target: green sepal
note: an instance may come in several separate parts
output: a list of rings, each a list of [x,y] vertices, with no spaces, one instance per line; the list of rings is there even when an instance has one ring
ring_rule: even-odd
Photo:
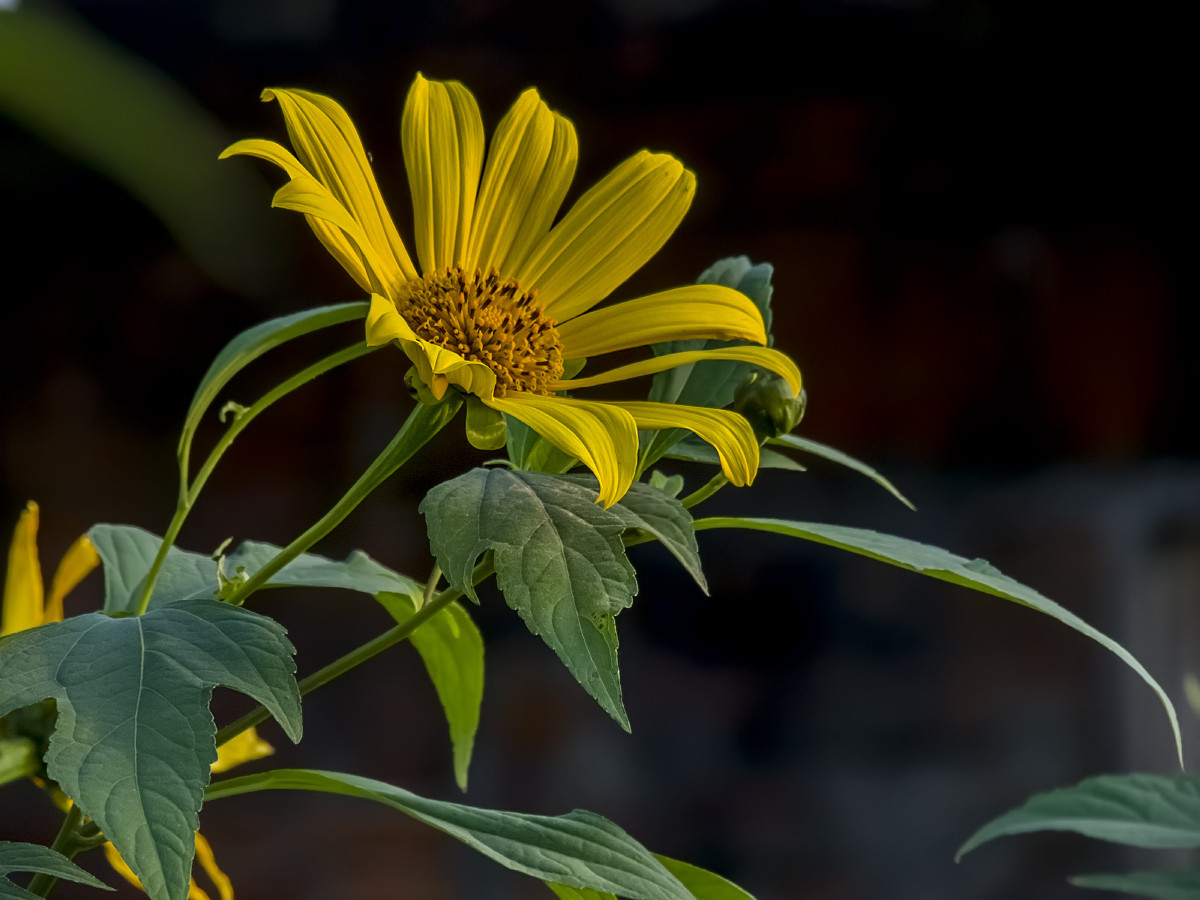
[[[488,451],[499,449],[505,445],[506,437],[506,426],[504,414],[487,406],[475,395],[467,395],[466,403],[465,429],[468,442],[477,449]]]

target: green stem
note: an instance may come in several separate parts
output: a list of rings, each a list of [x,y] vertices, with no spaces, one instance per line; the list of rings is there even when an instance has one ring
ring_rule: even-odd
[[[76,842],[76,832],[83,819],[83,815],[77,805],[72,805],[66,812],[63,822],[51,848],[71,861],[83,847]],[[58,877],[39,872],[33,876],[27,889],[30,893],[43,898],[48,897],[58,881]]]
[[[434,406],[418,404],[395,437],[348,491],[326,514],[235,589],[226,600],[240,606],[249,595],[267,583],[272,576],[330,532],[339,524],[371,493],[396,471],[453,418],[462,401],[455,395]]]
[[[423,592],[421,604],[422,608],[428,605],[431,601],[442,576],[442,571],[439,565],[435,565],[432,570],[429,576]]]
[[[408,620],[395,626],[303,679],[298,684],[300,695],[304,696],[395,645],[408,639],[415,630],[434,616],[450,603],[462,596],[462,591],[452,588],[447,588],[426,603]],[[244,731],[270,718],[270,712],[262,705],[220,729],[215,738],[218,747]],[[495,571],[491,554],[473,572],[473,583],[477,584]]]
[[[181,470],[180,495],[175,512],[149,570],[142,583],[137,610],[138,615],[144,614],[148,606],[158,574],[200,492],[219,461],[238,435],[260,414],[283,397],[327,371],[365,355],[376,349],[359,342],[312,364],[270,390],[250,406],[239,411],[224,434],[216,444],[190,484],[187,481],[187,462],[185,457]]]
[[[684,498],[681,502],[684,508],[688,509],[707,499],[729,483],[728,478],[722,473],[718,473],[703,486],[691,494]]]

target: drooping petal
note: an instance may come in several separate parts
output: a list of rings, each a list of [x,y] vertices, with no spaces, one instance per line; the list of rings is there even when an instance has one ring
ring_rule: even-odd
[[[521,421],[562,451],[578,459],[596,475],[600,487],[598,501],[606,508],[617,502],[628,490],[635,475],[638,445],[637,431],[633,417],[626,411],[614,405],[554,396],[518,393],[506,397],[487,400],[488,405]]]
[[[377,255],[387,260],[407,279],[415,278],[417,274],[379,190],[367,156],[353,122],[341,106],[329,97],[298,89],[267,89],[261,94],[264,102],[275,100],[279,102],[293,146],[300,161],[358,221]]]
[[[363,254],[356,248],[370,243],[360,226],[355,222],[358,238],[352,242],[340,226],[332,224],[326,216],[306,215],[306,219],[318,238],[331,254],[365,291],[380,290],[391,291],[404,280],[404,275],[396,264],[376,254],[378,271],[368,274]],[[284,169],[290,178],[299,178],[320,186],[310,189],[322,196],[330,207],[340,207],[341,213],[334,213],[340,222],[353,221],[353,217],[319,181],[287,150],[277,143],[258,139],[249,139],[236,142],[220,154],[222,159],[236,155],[248,155],[263,159]],[[273,205],[289,208],[279,202],[278,193]]]
[[[219,868],[210,845],[200,832],[196,832],[195,859],[208,876],[218,891],[220,900],[234,900],[234,893],[232,883],[228,876]],[[190,890],[189,891],[189,900],[199,900]],[[198,891],[194,878],[191,883],[191,887]]]
[[[473,96],[460,82],[431,82],[418,74],[409,92],[402,117],[401,140],[413,204],[417,255],[424,274],[461,262],[465,251],[483,163],[484,135],[481,115]]]
[[[493,267],[502,272],[514,272],[534,245],[546,235],[573,177],[578,157],[578,147],[574,129],[569,121],[550,110],[533,88],[525,91],[497,126],[488,155],[463,264],[468,270],[478,267],[487,272]]]
[[[735,346],[667,354],[640,361],[586,377],[555,382],[550,386],[554,391],[573,390],[620,381],[664,371],[678,366],[710,360],[740,361],[756,365],[774,372],[784,378],[798,397],[802,384],[801,375],[795,363],[785,354],[771,348],[755,346]]]
[[[269,756],[275,752],[273,746],[259,736],[255,728],[251,726],[217,748],[217,759],[211,765],[210,769],[213,774],[223,773],[244,763]]]
[[[0,637],[42,625],[45,621],[43,608],[44,588],[36,542],[39,520],[39,508],[36,502],[29,501],[20,516],[10,544],[7,563],[3,600],[0,604]]]
[[[759,461],[759,445],[751,427],[743,416],[729,410],[640,401],[615,403],[634,417],[639,429],[648,430],[677,427],[690,430],[717,450],[724,475],[735,485],[742,486],[751,484],[757,472]]]
[[[304,213],[310,220],[317,219],[337,228],[346,239],[346,245],[357,258],[357,267],[366,279],[365,289],[378,293],[385,293],[394,289],[394,270],[389,270],[388,262],[379,256],[363,232],[360,225],[318,180],[306,174],[298,174],[276,192],[272,202],[272,206]],[[353,267],[343,260],[343,267],[354,274]]]
[[[56,570],[51,583],[51,588],[45,602],[44,621],[49,622],[61,621],[63,617],[63,598],[87,575],[102,563],[95,547],[86,535],[80,535],[65,553]]]
[[[517,269],[515,276],[525,289],[537,289],[540,304],[556,321],[563,322],[595,306],[653,256],[675,230],[690,205],[695,189],[695,177],[670,155],[642,151],[622,163],[582,196]]]
[[[625,349],[667,341],[703,338],[722,340],[746,340],[765,345],[767,337],[761,314],[750,299],[738,291],[721,285],[697,284],[674,289],[590,311],[557,326],[564,356],[569,358],[590,357]]]

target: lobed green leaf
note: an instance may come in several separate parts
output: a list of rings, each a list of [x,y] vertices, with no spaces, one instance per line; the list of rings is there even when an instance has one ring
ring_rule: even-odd
[[[250,611],[210,600],[186,600],[134,617],[111,618],[96,612],[12,634],[0,641],[0,714],[49,698],[57,702],[57,721],[45,759],[49,774],[99,827],[142,881],[153,900],[185,900],[202,795],[216,757],[214,720],[208,708],[214,686],[223,685],[247,694],[267,707],[294,742],[301,734],[300,703],[291,646],[281,625]]]
[[[1130,774],[1089,778],[1074,786],[1035,795],[1019,807],[985,825],[967,840],[957,853],[958,858],[982,844],[1001,836],[1047,830],[1072,831],[1089,837],[1146,848],[1183,848],[1200,847],[1200,779],[1185,774],[1171,778],[1148,774]]]
[[[35,844],[0,841],[0,900],[41,900],[38,896],[13,884],[6,876],[14,872],[39,873],[109,891],[113,889],[73,863],[64,856],[50,848]]]
[[[367,799],[388,805],[459,840],[507,868],[547,882],[614,894],[632,900],[695,900],[694,896],[646,849],[611,821],[582,809],[554,817],[484,809],[425,798],[398,787],[370,779],[326,771],[282,769],[221,781],[209,787],[207,798],[212,800],[260,790],[287,789],[326,792]]]

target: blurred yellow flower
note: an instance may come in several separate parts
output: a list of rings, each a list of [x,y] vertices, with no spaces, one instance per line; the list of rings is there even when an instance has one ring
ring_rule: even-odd
[[[469,415],[481,405],[519,420],[596,473],[605,506],[620,500],[636,474],[639,429],[688,428],[717,449],[725,475],[735,484],[748,484],[758,471],[758,444],[745,419],[731,411],[647,402],[589,401],[561,395],[565,392],[641,376],[710,358],[747,361],[779,373],[798,396],[801,375],[790,357],[767,348],[763,321],[752,301],[734,289],[716,285],[690,285],[608,306],[597,306],[654,254],[674,232],[692,201],[696,178],[673,156],[643,150],[626,160],[588,191],[555,223],[576,167],[578,151],[573,124],[543,103],[535,89],[526,90],[498,125],[485,161],[483,124],[474,96],[460,83],[430,81],[418,75],[407,96],[401,123],[402,146],[413,204],[417,270],[384,204],[364,148],[349,115],[331,98],[301,90],[267,89],[262,98],[279,101],[295,153],[272,141],[240,140],[221,155],[254,155],[280,166],[291,179],[276,194],[273,205],[302,212],[323,244],[371,297],[366,341],[373,346],[396,341],[435,400],[453,386],[467,395]],[[584,378],[563,378],[586,358],[668,341],[702,338],[759,344],[661,355]]]
[[[77,539],[66,552],[53,577],[49,597],[44,598],[44,586],[37,548],[39,506],[31,500],[21,514],[10,545],[2,600],[0,604],[0,636],[63,620],[62,600],[84,577],[100,564],[99,554],[85,534]],[[254,728],[250,728],[219,748],[217,760],[211,766],[211,772],[222,772],[248,761],[266,756],[274,752],[270,744],[258,737]],[[229,878],[218,867],[208,841],[196,832],[196,859],[217,888],[220,900],[233,900],[234,894]],[[141,883],[110,842],[102,845],[106,858],[114,870],[141,889]],[[189,888],[188,900],[210,900],[209,896],[192,878]],[[72,802],[58,793],[56,801],[66,808]]]

